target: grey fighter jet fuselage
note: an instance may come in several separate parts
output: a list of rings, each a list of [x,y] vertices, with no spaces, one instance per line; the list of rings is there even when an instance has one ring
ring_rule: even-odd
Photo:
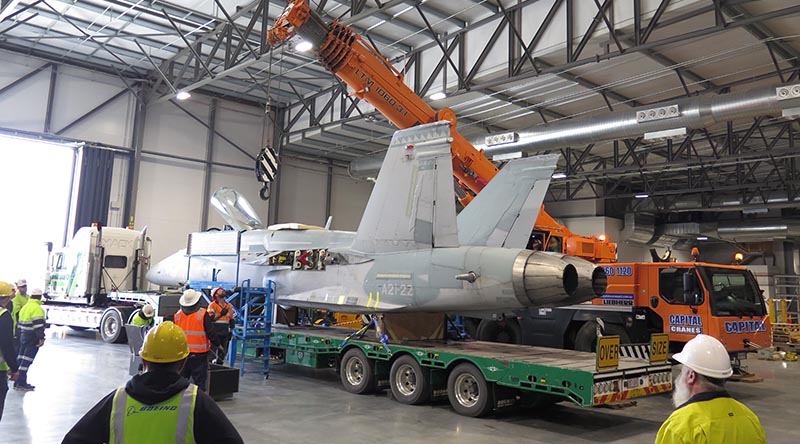
[[[554,253],[536,252],[524,249],[558,158],[554,155],[512,160],[457,218],[452,190],[449,125],[442,122],[395,132],[382,169],[357,232],[334,231],[299,225],[253,229],[250,221],[243,232],[193,233],[198,245],[217,245],[224,235],[237,245],[236,256],[203,256],[190,242],[191,256],[182,251],[151,267],[146,279],[161,285],[176,285],[191,280],[250,281],[250,285],[263,285],[268,278],[276,283],[278,304],[322,309],[351,313],[425,312],[506,313],[524,307],[569,305],[589,300],[605,291],[605,276],[601,268],[581,259]],[[213,242],[202,240],[217,236]]]

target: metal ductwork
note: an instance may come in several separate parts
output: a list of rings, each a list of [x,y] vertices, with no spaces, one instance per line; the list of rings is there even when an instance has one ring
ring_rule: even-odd
[[[788,221],[771,218],[700,223],[692,222],[655,225],[652,215],[628,213],[625,217],[625,224],[620,234],[620,240],[627,242],[659,247],[671,247],[683,240],[695,240],[699,235],[728,241],[741,242],[772,241],[778,239],[800,239],[800,221]]]
[[[716,237],[720,239],[740,242],[773,240],[780,239],[800,239],[800,221],[786,221],[779,219],[753,219],[755,220],[741,221],[720,222],[716,230]]]
[[[482,149],[487,157],[523,151],[532,153],[544,150],[615,140],[652,133],[655,138],[659,133],[679,129],[693,129],[707,127],[718,123],[737,119],[777,114],[800,107],[800,84],[785,86],[757,88],[749,91],[720,95],[710,94],[689,98],[678,99],[624,111],[584,118],[580,118],[550,125],[539,131],[519,132],[519,134],[490,136],[485,139],[498,143],[488,145],[482,141],[473,143],[477,149]],[[352,160],[349,170],[351,176],[358,178],[375,177],[385,153],[376,154]]]
[[[734,196],[718,195],[711,198],[711,203],[704,203],[699,195],[693,195],[685,196],[678,200],[670,204],[670,212],[692,212],[711,211],[715,212],[736,211],[740,211],[751,214],[758,213],[766,213],[769,209],[792,208],[800,207],[800,196],[790,199],[788,194],[771,192],[772,196],[765,200],[760,196],[755,196],[751,200],[744,202],[741,197]],[[648,212],[654,213],[659,211],[654,202],[652,200],[637,207],[637,211]]]

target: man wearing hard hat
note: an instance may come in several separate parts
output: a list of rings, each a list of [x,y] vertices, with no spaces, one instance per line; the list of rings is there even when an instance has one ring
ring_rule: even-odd
[[[231,443],[236,444],[244,441],[217,404],[206,394],[180,375],[190,353],[185,333],[173,322],[165,321],[148,332],[140,352],[144,368],[143,374],[133,376],[124,387],[120,387],[106,396],[84,415],[66,435],[61,444],[84,443],[153,443],[168,442],[191,443]]]
[[[682,352],[675,355],[671,358],[681,364],[680,374],[675,381],[673,389],[673,403],[676,409],[662,425],[656,437],[656,444],[693,444],[697,443],[752,444],[766,443],[765,433],[756,415],[746,406],[732,398],[724,389],[724,383],[733,374],[728,353],[721,341],[708,335],[700,334],[685,344]]]
[[[12,315],[10,309],[11,296],[13,295],[13,287],[9,283],[0,281],[0,421],[2,418],[5,400],[8,390],[8,380],[16,381],[18,374],[18,366],[16,358],[16,351],[13,344],[13,326]]]
[[[154,321],[155,310],[153,306],[149,304],[145,304],[140,310],[138,310],[131,320],[131,324],[136,326],[143,327],[149,327],[153,325]]]
[[[210,349],[210,337],[213,332],[213,317],[208,314],[205,308],[201,306],[201,292],[190,289],[185,291],[179,300],[181,308],[174,314],[174,322],[186,332],[187,340],[190,353],[185,366],[181,373],[184,377],[189,378],[203,391],[207,389],[206,385],[208,376],[208,353]]]
[[[42,298],[43,292],[39,289],[35,289],[30,293],[30,298],[19,313],[18,325],[20,345],[17,359],[19,363],[19,377],[14,385],[15,390],[22,391],[32,391],[36,387],[28,383],[27,377],[27,373],[30,367],[33,363],[39,348],[43,346],[45,341],[45,319],[46,315],[42,305]]]

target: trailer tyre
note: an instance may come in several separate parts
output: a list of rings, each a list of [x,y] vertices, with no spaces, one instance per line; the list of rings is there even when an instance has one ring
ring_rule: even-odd
[[[359,348],[350,348],[344,355],[341,361],[340,372],[340,379],[346,391],[356,394],[366,394],[373,393],[376,389],[376,380],[374,372],[373,364]]]
[[[483,341],[503,343],[514,344],[522,344],[522,333],[520,325],[516,319],[505,319],[500,321],[484,319],[479,324],[477,330],[477,340]]]
[[[463,363],[456,366],[450,373],[448,380],[448,397],[453,408],[456,412],[464,416],[477,417],[484,416],[492,411],[493,407],[493,392],[478,368],[469,363]]]
[[[594,352],[596,351],[597,334],[597,327],[598,325],[596,321],[590,321],[583,324],[583,325],[578,331],[575,338],[575,345],[574,349],[579,351]],[[622,326],[606,322],[604,334],[608,336],[620,336],[620,344],[630,343],[630,338]]]
[[[104,342],[109,343],[122,343],[126,342],[127,338],[124,326],[123,315],[117,308],[110,308],[105,310],[101,318],[100,325],[100,335]]]
[[[397,401],[404,404],[415,405],[424,403],[429,401],[431,397],[430,370],[421,366],[414,357],[407,355],[403,355],[393,362],[390,372],[390,383],[392,394]]]

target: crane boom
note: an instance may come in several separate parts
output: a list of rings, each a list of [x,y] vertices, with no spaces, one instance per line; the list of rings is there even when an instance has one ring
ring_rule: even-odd
[[[402,129],[443,120],[449,121],[451,127],[453,172],[461,188],[468,192],[458,200],[465,206],[498,172],[498,168],[456,130],[457,121],[455,113],[449,108],[434,109],[404,83],[403,75],[375,49],[350,27],[337,21],[327,24],[309,5],[307,0],[292,0],[270,30],[267,37],[270,45],[274,47],[297,35],[312,43],[314,53],[325,68],[353,89],[353,95],[369,103],[397,127]],[[558,223],[542,209],[534,229],[541,232],[541,247],[549,246],[551,238],[558,237],[558,251],[598,262],[612,262],[616,260],[616,244],[601,239],[576,235]]]

